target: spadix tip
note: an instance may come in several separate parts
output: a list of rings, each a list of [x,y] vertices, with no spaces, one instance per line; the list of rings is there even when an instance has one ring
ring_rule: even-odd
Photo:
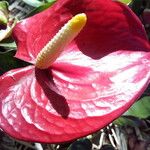
[[[87,21],[87,17],[85,13],[80,13],[71,18],[56,34],[44,47],[38,54],[36,59],[35,66],[40,69],[46,69],[51,66],[51,65],[59,56],[65,47],[78,35],[85,25]]]
[[[85,13],[81,13],[76,15],[70,20],[70,25],[72,28],[77,30],[81,28],[82,29],[85,25],[87,21],[87,17]]]

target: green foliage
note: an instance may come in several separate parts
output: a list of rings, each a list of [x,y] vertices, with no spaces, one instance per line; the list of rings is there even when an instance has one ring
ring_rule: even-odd
[[[132,0],[118,0],[121,2],[125,4],[127,4],[131,3]]]
[[[118,125],[123,126],[127,125],[135,127],[135,126],[138,127],[142,126],[143,122],[142,119],[148,119],[146,118],[150,117],[150,96],[146,96],[142,98],[133,105],[123,114],[124,115],[114,121],[114,123]]]
[[[33,7],[38,7],[44,4],[45,3],[38,0],[23,0],[25,3]]]
[[[137,117],[143,119],[148,118],[150,115],[150,96],[147,96],[142,98],[134,104],[124,115],[127,116],[132,116]]]
[[[14,50],[8,50],[10,51],[0,52],[0,75],[6,72],[7,71],[11,70],[13,68],[18,68],[24,66],[28,65],[27,64],[27,63],[17,59],[14,57],[16,51]]]
[[[0,24],[7,24],[8,20],[8,13],[9,15],[8,6],[8,2],[6,1],[0,1]]]
[[[122,116],[120,117],[114,121],[114,124],[116,124],[120,126],[125,126],[138,127],[142,126],[143,122],[142,120],[136,117],[130,116]]]
[[[32,10],[26,17],[28,17],[38,13],[48,8],[53,5],[56,1],[57,0],[50,0],[46,3],[45,3],[38,7]]]
[[[4,43],[0,43],[0,47],[4,47],[6,49],[16,49],[17,47],[15,42],[10,42],[6,43],[7,42]]]

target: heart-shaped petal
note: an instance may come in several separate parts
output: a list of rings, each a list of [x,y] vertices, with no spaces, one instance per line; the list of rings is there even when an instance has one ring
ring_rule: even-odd
[[[73,0],[59,0],[53,6],[45,11],[25,20],[24,20],[17,25],[14,31],[14,37],[16,38],[18,46],[16,57],[35,64],[35,58],[39,52],[45,45],[71,17],[79,13],[86,13],[88,20],[87,24],[84,29],[74,42],[78,47],[84,54],[96,59],[100,58],[112,52],[119,50],[149,51],[149,46],[144,29],[142,25],[138,19],[130,9],[126,6],[118,2],[114,2],[110,0],[79,0],[81,1]]]
[[[61,55],[61,56],[53,65],[49,70],[42,70],[36,69],[33,65],[25,68],[10,71],[0,77],[0,86],[1,84],[0,93],[0,127],[9,134],[14,137],[22,140],[55,143],[69,141],[89,134],[98,130],[106,125],[122,114],[126,110],[130,107],[133,103],[143,92],[149,83],[150,73],[150,54],[146,52],[118,51],[110,54],[98,60],[90,59],[92,58],[86,56],[81,52],[77,50],[74,44],[71,50]]]

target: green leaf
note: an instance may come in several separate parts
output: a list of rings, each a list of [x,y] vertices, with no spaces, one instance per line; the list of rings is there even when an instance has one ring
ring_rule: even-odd
[[[124,116],[132,116],[137,117],[143,119],[148,118],[150,115],[150,96],[147,96],[142,98],[134,104],[127,112],[125,112]]]
[[[3,24],[7,24],[8,20],[9,11],[8,10],[8,2],[6,1],[1,1],[0,4],[0,23]]]
[[[26,17],[33,16],[33,15],[38,13],[48,8],[53,5],[56,1],[57,0],[49,0],[49,2],[44,4],[43,5],[36,8],[27,15]]]
[[[131,3],[132,0],[118,0],[121,2],[128,5],[130,3]]]
[[[12,42],[8,43],[0,43],[0,47],[9,48],[14,49],[18,48],[17,47],[15,42]]]
[[[0,1],[0,9],[5,9],[3,10],[7,9],[8,11],[8,2],[6,1]]]
[[[16,68],[22,67],[28,65],[27,63],[22,61],[15,58],[14,56],[16,52],[17,51],[11,50],[10,51],[2,52],[0,52],[0,75],[11,69]]]
[[[136,117],[130,116],[122,116],[120,117],[114,121],[114,124],[116,124],[120,126],[128,126],[137,127],[141,127],[143,125],[143,121],[140,119]]]
[[[133,121],[122,116],[123,117],[120,117],[114,121],[114,124],[116,124],[120,126],[131,125],[131,126],[135,123]]]
[[[25,3],[33,7],[38,7],[44,4],[45,3],[38,0],[23,0]]]
[[[46,2],[51,3],[53,3],[57,1],[55,0],[46,0]]]
[[[2,53],[4,52],[0,52],[0,74],[1,74],[9,70],[15,66],[16,66],[16,62],[13,58],[13,57],[15,53],[16,52],[12,50],[10,51]]]

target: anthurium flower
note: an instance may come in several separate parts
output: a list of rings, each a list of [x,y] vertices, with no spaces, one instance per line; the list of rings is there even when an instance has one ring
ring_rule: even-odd
[[[102,128],[125,112],[141,95],[148,85],[150,76],[150,50],[147,38],[145,32],[141,23],[131,10],[123,4],[109,0],[58,0],[52,7],[30,18],[24,20],[17,24],[14,30],[14,37],[17,41],[18,49],[16,57],[32,64],[32,65],[22,68],[11,70],[0,77],[0,127],[6,132],[14,137],[22,140],[55,143],[69,141],[92,133]],[[73,16],[79,15],[86,15],[87,22],[76,38],[72,37],[73,29],[69,35],[70,28],[64,27]],[[52,46],[57,47],[51,55],[50,52],[42,52],[50,41],[55,41]],[[38,64],[39,60],[43,60],[40,64],[45,60],[45,56],[47,60],[44,64],[44,68],[40,68]],[[53,59],[53,54],[55,58],[50,64],[48,58]],[[71,37],[71,41],[66,41],[67,37]],[[63,33],[62,38],[63,42],[60,40]],[[57,53],[57,58],[54,54]]]

